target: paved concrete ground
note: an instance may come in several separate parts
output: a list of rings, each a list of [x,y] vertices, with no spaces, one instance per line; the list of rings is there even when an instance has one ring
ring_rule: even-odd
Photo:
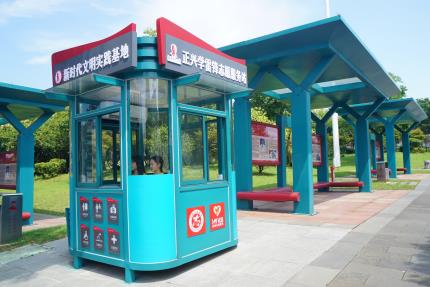
[[[430,226],[430,194],[424,193],[430,186],[430,176],[413,191],[380,191],[369,194],[355,193],[351,194],[337,193],[325,196],[324,200],[320,195],[316,208],[321,211],[314,217],[296,216],[286,213],[282,209],[277,212],[272,211],[240,212],[238,221],[240,242],[238,247],[203,259],[172,270],[156,272],[141,272],[137,274],[137,286],[288,286],[296,287],[328,286],[430,286],[430,248],[429,244]],[[65,239],[47,244],[44,250],[39,249],[33,256],[17,260],[9,259],[7,263],[0,265],[0,286],[124,286],[122,269],[90,262],[78,271],[71,268],[71,259],[68,253]],[[354,216],[345,221],[339,220],[350,212],[355,212]],[[340,210],[335,217],[328,217],[329,209],[333,211]],[[376,216],[372,208],[380,211]]]
[[[332,287],[343,286],[353,287],[358,286],[417,286],[430,286],[430,179],[428,175],[417,187],[414,191],[399,200],[350,232],[335,245],[314,261],[299,272],[284,285],[287,286],[296,287],[315,286],[328,286]]]
[[[23,226],[23,231],[33,230],[43,228],[53,227],[57,226],[64,225],[66,224],[66,220],[65,217],[54,216],[50,215],[40,214],[36,213],[35,216],[33,225]]]

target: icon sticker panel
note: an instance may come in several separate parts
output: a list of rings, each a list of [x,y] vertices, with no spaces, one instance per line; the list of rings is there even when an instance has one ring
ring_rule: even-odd
[[[102,222],[103,220],[103,201],[98,198],[94,197],[93,198],[93,220],[97,222]]]
[[[81,224],[80,227],[80,235],[81,247],[84,248],[88,248],[90,245],[90,231],[87,225]]]
[[[80,198],[80,203],[79,201],[80,207],[80,218],[84,220],[89,219],[89,203],[87,198],[82,196]]]
[[[107,202],[108,218],[108,222],[111,224],[118,224],[119,220],[119,207],[118,200],[113,199],[111,198],[107,198]]]
[[[117,255],[121,254],[120,253],[120,236],[119,232],[111,228],[109,228],[108,231],[108,249],[109,253]]]
[[[95,226],[94,228],[93,226],[94,238],[94,246],[95,250],[100,251],[104,251],[104,230],[100,228]]]

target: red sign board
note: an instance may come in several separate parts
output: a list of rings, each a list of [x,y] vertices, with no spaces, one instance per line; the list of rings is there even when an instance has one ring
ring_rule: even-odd
[[[183,74],[193,74],[198,73],[208,75],[229,82],[246,87],[247,85],[247,67],[244,60],[235,58],[226,54],[195,36],[179,26],[164,18],[159,18],[157,21],[157,42],[159,63],[165,69],[177,72]]]
[[[270,165],[279,165],[280,161],[279,134],[279,129],[277,126],[263,123],[256,122],[252,122],[252,165],[261,165],[265,166]]]
[[[14,189],[16,186],[16,152],[14,151],[10,151],[8,152],[1,152],[0,155],[0,186],[1,188]]]
[[[104,39],[57,52],[52,55],[52,80],[54,86],[59,85],[86,75],[92,73],[98,73],[108,75],[137,66],[137,44],[136,25],[132,23],[120,31]]]
[[[210,229],[211,231],[220,229],[225,227],[225,209],[224,204],[222,201],[221,203],[211,204],[210,207]]]
[[[190,237],[202,234],[206,232],[205,207],[203,206],[197,206],[199,207],[187,208],[186,212],[187,224],[187,233],[188,237]]]
[[[321,137],[318,135],[313,135],[312,138],[312,149],[313,165],[316,166],[321,166],[322,164],[322,146]]]

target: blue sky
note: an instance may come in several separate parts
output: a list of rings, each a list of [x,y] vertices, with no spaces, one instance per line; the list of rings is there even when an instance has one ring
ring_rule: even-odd
[[[163,1],[123,0],[119,1],[63,0],[0,0],[0,81],[39,88],[47,88],[51,86],[50,56],[53,52],[106,37],[133,22],[137,24],[139,35],[146,27],[155,27],[155,19],[162,15],[217,47],[226,45],[321,19],[325,17],[324,0],[225,0],[209,1],[203,0]],[[400,76],[408,88],[408,95],[417,98],[428,97],[425,86],[429,80],[430,54],[430,1],[424,0],[359,0],[331,0],[331,15],[340,14],[385,69]]]

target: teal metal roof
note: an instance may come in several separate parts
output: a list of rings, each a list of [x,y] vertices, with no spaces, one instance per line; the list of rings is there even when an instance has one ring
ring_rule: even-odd
[[[312,108],[323,108],[330,107],[335,102],[345,102],[349,104],[356,104],[372,102],[381,97],[388,98],[399,93],[399,89],[384,70],[358,38],[339,16],[315,22],[220,48],[223,52],[238,58],[246,59],[248,68],[248,81],[254,89],[279,99],[289,100],[289,93],[285,90],[286,86],[270,71],[270,67],[276,67],[298,84],[305,79],[306,75],[324,58],[335,56],[327,68],[319,77],[313,87]],[[252,83],[258,72],[263,69],[267,70],[262,79],[257,86],[253,87]]]
[[[16,117],[20,120],[35,118],[42,114],[44,110],[55,112],[63,110],[68,103],[64,98],[59,97],[49,94],[42,90],[38,89],[21,86],[0,82],[0,105],[7,106]],[[0,117],[0,124],[3,124],[7,122],[4,118]]]
[[[422,108],[415,99],[411,98],[402,98],[404,99],[390,100],[383,103],[377,110],[369,119],[371,126],[374,127],[383,125],[383,122],[381,122],[381,118],[384,120],[395,120],[397,125],[408,124],[419,123],[428,118],[427,114],[426,114]],[[351,106],[352,109],[359,114],[363,114],[370,106],[370,104],[363,104]],[[344,116],[349,114],[345,109],[339,109],[339,114]]]

